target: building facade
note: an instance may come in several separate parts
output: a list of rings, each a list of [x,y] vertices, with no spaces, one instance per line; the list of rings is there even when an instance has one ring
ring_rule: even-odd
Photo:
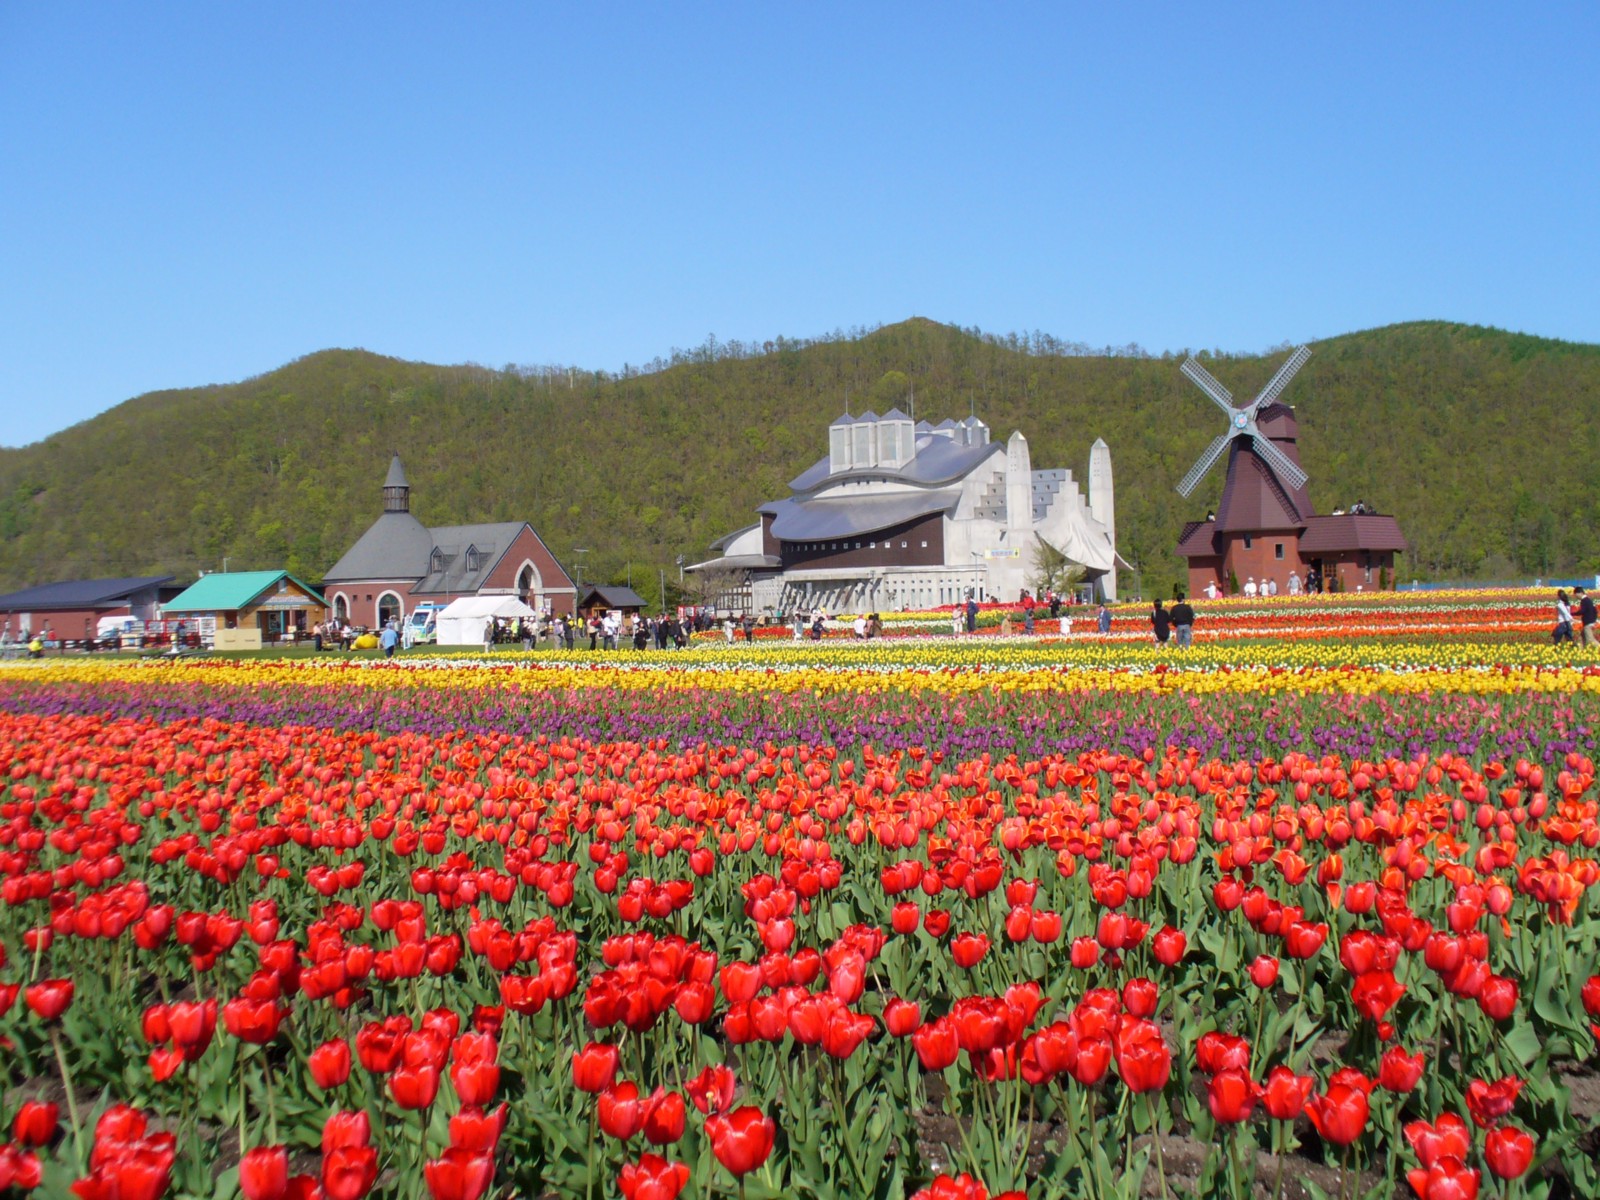
[[[323,591],[334,616],[355,625],[376,628],[392,618],[402,620],[423,601],[442,605],[465,596],[514,596],[535,609],[572,614],[575,597],[574,584],[528,522],[505,522],[429,528],[410,512],[410,489],[398,453],[393,457],[382,489],[383,507],[380,517],[323,577]]]
[[[32,632],[50,628],[52,637],[64,639],[95,638],[99,620],[108,617],[124,617],[145,623],[157,619],[164,591],[169,597],[179,589],[170,588],[173,575],[147,577],[131,577],[53,582],[0,596],[0,629],[12,640],[26,640]]]
[[[773,612],[923,609],[958,604],[970,596],[980,601],[1015,601],[1036,578],[1039,559],[1058,554],[1079,567],[1096,595],[1114,597],[1120,559],[1116,553],[1113,483],[1109,447],[1098,439],[1090,451],[1089,494],[1083,494],[1069,469],[1034,470],[1026,437],[1016,431],[1003,443],[991,441],[989,428],[976,417],[929,426],[895,409],[885,414],[842,415],[829,428],[828,454],[791,482],[791,495],[759,506],[758,521],[713,543],[720,554],[688,569],[737,576],[748,582],[751,608]]]

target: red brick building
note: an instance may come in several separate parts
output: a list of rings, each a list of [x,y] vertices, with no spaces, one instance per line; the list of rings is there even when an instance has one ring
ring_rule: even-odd
[[[574,609],[576,587],[528,522],[506,522],[426,528],[410,511],[410,490],[398,453],[393,457],[382,489],[383,509],[379,518],[324,576],[321,586],[333,616],[359,626],[377,627],[392,617],[402,620],[422,602],[446,603],[465,596],[512,595],[535,608],[570,614]]]
[[[45,584],[0,596],[0,626],[13,642],[48,627],[55,639],[74,640],[96,638],[100,618],[123,617],[145,623],[158,618],[160,602],[182,590],[171,587],[173,575],[159,576],[65,581]]]

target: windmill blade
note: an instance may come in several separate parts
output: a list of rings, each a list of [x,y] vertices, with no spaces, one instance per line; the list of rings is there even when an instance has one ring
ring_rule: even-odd
[[[1181,366],[1181,371],[1206,393],[1231,419],[1236,411],[1231,394],[1191,355]]]
[[[1280,368],[1251,405],[1250,412],[1255,413],[1277,400],[1294,376],[1311,356],[1311,352],[1307,346],[1301,346],[1296,349]]]
[[[1214,440],[1196,461],[1177,486],[1178,493],[1185,498],[1189,497],[1209,470],[1227,449],[1233,438],[1231,433],[1221,435]]]
[[[1308,478],[1304,471],[1296,464],[1267,436],[1258,432],[1253,437],[1253,448],[1258,456],[1266,462],[1280,481],[1291,490],[1303,487]]]

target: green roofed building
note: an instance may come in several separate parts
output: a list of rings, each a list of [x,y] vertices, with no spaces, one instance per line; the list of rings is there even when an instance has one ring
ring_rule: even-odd
[[[168,621],[194,618],[203,625],[214,621],[216,650],[259,649],[270,643],[291,643],[309,637],[311,628],[326,618],[326,601],[314,588],[283,570],[209,573],[162,607]]]

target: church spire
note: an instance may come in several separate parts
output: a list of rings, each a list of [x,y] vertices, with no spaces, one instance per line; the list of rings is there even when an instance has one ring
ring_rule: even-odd
[[[390,466],[383,487],[384,513],[409,513],[409,487],[398,452],[394,452]]]

